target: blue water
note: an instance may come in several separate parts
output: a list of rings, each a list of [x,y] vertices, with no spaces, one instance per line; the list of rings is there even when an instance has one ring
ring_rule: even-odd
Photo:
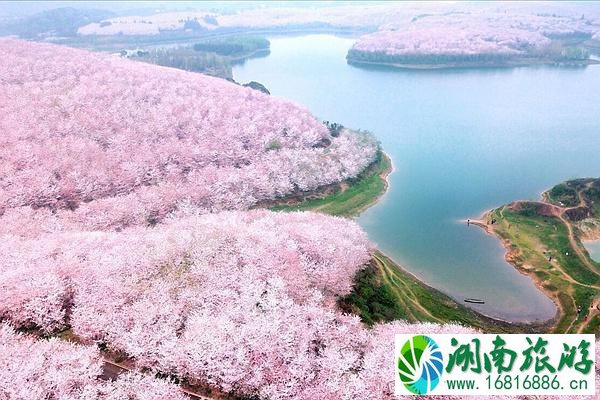
[[[600,240],[595,240],[593,241],[586,241],[582,242],[582,243],[588,252],[593,261],[600,262]]]
[[[465,297],[483,298],[487,304],[475,308],[489,315],[516,321],[544,320],[555,315],[556,307],[526,276],[521,275],[504,260],[504,251],[499,241],[475,227],[459,223],[460,219],[477,217],[486,210],[517,199],[537,199],[543,190],[568,178],[600,175],[600,66],[575,69],[546,67],[429,71],[412,71],[360,68],[347,65],[345,56],[354,39],[323,35],[273,37],[269,57],[251,60],[234,68],[234,79],[244,82],[254,80],[264,83],[272,94],[290,99],[304,105],[320,118],[340,122],[349,127],[365,129],[374,133],[393,160],[395,170],[390,177],[390,188],[382,200],[358,217],[358,222],[381,249],[426,282],[462,302]]]

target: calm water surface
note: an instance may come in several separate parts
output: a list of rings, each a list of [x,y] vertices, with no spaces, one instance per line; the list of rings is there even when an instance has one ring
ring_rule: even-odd
[[[596,240],[592,241],[586,241],[582,242],[582,243],[588,252],[590,256],[594,261],[599,262],[600,262],[600,240]]]
[[[517,321],[528,321],[551,318],[555,313],[554,304],[536,288],[530,279],[520,274],[503,260],[504,251],[497,239],[486,235],[479,228],[459,223],[460,219],[479,216],[483,211],[517,199],[537,199],[543,190],[568,178],[600,175],[600,66],[578,69],[534,68],[438,71],[408,71],[381,69],[363,69],[346,65],[345,56],[354,39],[322,35],[308,35],[296,37],[273,37],[270,56],[249,61],[233,70],[235,79],[243,82],[254,80],[264,83],[273,95],[286,97],[308,107],[316,116],[373,132],[394,162],[395,171],[390,177],[390,189],[380,202],[361,215],[358,221],[382,250],[426,282],[462,302],[465,297],[483,298],[487,303],[476,308],[489,315]]]

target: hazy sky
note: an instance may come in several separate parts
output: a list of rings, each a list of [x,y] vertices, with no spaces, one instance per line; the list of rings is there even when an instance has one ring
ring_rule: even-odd
[[[0,1],[0,15],[13,16],[24,16],[51,9],[63,7],[104,9],[120,14],[130,14],[151,13],[161,10],[174,10],[205,9],[226,10],[261,7],[304,7],[346,5],[350,3],[354,4],[367,3],[363,1],[358,2],[344,1],[321,1],[317,2],[311,1],[229,1]]]
[[[63,7],[70,7],[82,9],[89,8],[111,11],[119,15],[148,15],[163,11],[184,10],[209,10],[217,12],[230,12],[234,10],[263,7],[327,7],[354,4],[377,3],[390,4],[393,2],[340,1],[202,1],[0,1],[0,17],[9,18],[21,17],[52,9]],[[459,1],[453,2],[459,9],[479,8],[506,9],[549,14],[553,13],[565,15],[581,13],[600,14],[600,1],[570,2],[548,2],[518,1],[508,2]],[[398,2],[401,4],[410,6],[418,3],[420,7],[435,8],[437,3],[443,3],[447,4],[450,2]]]

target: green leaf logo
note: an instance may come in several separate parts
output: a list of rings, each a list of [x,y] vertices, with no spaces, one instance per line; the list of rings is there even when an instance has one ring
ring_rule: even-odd
[[[411,337],[402,347],[397,361],[399,377],[401,381],[410,392],[416,394],[426,394],[433,390],[438,384],[443,371],[443,356],[436,342],[424,335],[420,335]]]

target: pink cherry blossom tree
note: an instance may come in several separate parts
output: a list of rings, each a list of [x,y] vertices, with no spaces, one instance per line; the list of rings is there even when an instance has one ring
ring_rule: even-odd
[[[39,340],[15,332],[13,328],[6,324],[0,324],[0,398],[10,400],[42,400],[53,399],[76,400],[92,399],[101,400],[120,400],[124,399],[139,400],[183,400],[187,398],[176,385],[152,377],[131,373],[119,376],[115,381],[102,381],[102,361],[96,348],[76,345],[54,338],[47,340]]]
[[[552,39],[567,38],[589,39],[596,28],[586,20],[568,16],[563,17],[511,12],[492,12],[488,10],[479,12],[461,12],[442,14],[427,14],[414,17],[410,22],[402,19],[381,26],[377,32],[361,36],[349,52],[349,59],[421,64],[432,64],[456,61],[503,61],[517,57],[556,57],[560,55],[556,46],[552,46]]]
[[[206,212],[248,208],[260,201],[276,199],[297,191],[308,191],[355,176],[373,161],[378,147],[376,142],[366,135],[345,131],[338,137],[332,137],[326,127],[304,109],[290,102],[208,76],[121,59],[117,57],[59,46],[0,38],[0,129],[4,133],[0,139],[0,215],[18,213],[6,219],[18,225],[2,229],[23,234],[22,224],[28,229],[41,224],[41,230],[62,227],[84,229],[118,229],[132,225],[153,225],[185,204],[191,204]]]

